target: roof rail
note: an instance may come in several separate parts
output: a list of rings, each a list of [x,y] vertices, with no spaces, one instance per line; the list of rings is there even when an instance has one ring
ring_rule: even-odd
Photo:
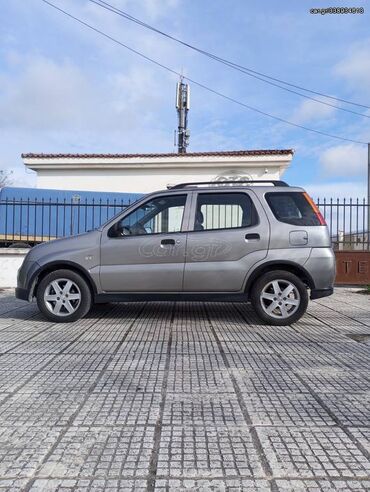
[[[223,185],[223,186],[231,184],[248,185],[252,185],[257,183],[260,184],[271,184],[274,186],[288,187],[289,186],[286,182],[278,180],[229,180],[225,181],[206,181],[192,182],[182,183],[175,185],[171,186],[171,185],[167,186],[168,189],[181,189],[186,187],[208,185],[218,186]]]

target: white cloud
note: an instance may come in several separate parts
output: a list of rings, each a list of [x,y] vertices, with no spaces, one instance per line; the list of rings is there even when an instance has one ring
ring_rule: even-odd
[[[370,39],[363,42],[352,45],[348,55],[340,62],[334,68],[335,73],[346,79],[352,87],[353,86],[358,92],[359,89],[369,95],[370,93]]]
[[[303,101],[293,114],[293,118],[295,122],[300,124],[317,120],[323,120],[327,119],[332,116],[337,111],[334,107],[318,103],[314,101],[308,99]]]
[[[301,186],[315,199],[320,198],[321,202],[325,197],[328,201],[331,197],[335,201],[338,197],[341,201],[344,197],[346,200],[350,198],[356,200],[358,197],[361,201],[366,195],[366,186],[364,182],[349,181],[345,182],[335,182],[319,184],[315,183],[315,184],[309,183]]]
[[[357,176],[362,175],[366,172],[367,158],[367,147],[354,144],[344,144],[329,148],[322,152],[320,157],[320,161],[323,166],[323,169],[326,174],[334,177],[345,176]]]

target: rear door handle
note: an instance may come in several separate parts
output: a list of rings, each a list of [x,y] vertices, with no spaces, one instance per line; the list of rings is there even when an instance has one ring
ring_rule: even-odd
[[[165,239],[161,240],[161,245],[175,245],[175,240],[173,239]]]
[[[250,234],[246,234],[245,237],[246,240],[260,240],[260,235],[257,233],[248,233]]]

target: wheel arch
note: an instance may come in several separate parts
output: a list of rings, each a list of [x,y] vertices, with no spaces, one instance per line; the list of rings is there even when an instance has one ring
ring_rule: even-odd
[[[250,292],[256,280],[262,275],[267,272],[270,272],[276,270],[284,270],[294,274],[304,282],[310,289],[314,289],[315,285],[312,277],[306,269],[300,265],[294,262],[288,261],[280,261],[276,260],[274,261],[270,261],[259,266],[250,274],[247,280],[245,288],[245,292],[249,298],[250,296]]]
[[[54,261],[44,265],[39,269],[35,272],[30,282],[30,298],[35,297],[37,293],[37,289],[39,285],[41,280],[48,274],[56,270],[63,269],[69,270],[74,272],[80,275],[87,283],[90,289],[93,298],[97,293],[96,286],[89,273],[89,272],[78,264],[70,261]]]

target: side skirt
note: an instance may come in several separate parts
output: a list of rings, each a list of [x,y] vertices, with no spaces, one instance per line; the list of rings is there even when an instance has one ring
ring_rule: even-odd
[[[226,294],[228,293],[106,293],[102,294],[95,294],[94,299],[95,303],[120,302],[134,302],[157,301],[196,301],[203,302],[201,301],[214,302],[240,302],[244,303],[248,301],[247,295],[244,293]]]

